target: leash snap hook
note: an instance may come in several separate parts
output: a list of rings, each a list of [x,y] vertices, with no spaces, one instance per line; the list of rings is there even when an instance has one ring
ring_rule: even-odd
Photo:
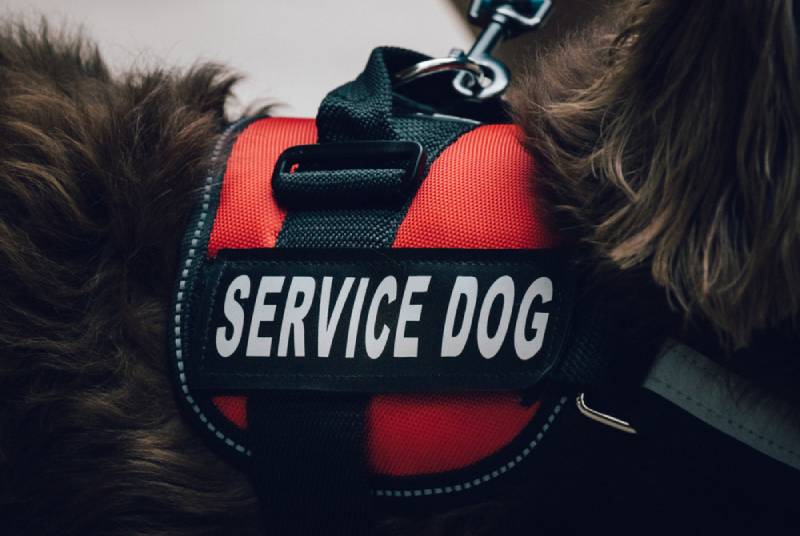
[[[499,96],[507,89],[510,81],[510,72],[503,62],[491,55],[493,51],[501,41],[535,29],[543,23],[552,6],[552,0],[518,0],[514,1],[472,0],[469,11],[469,19],[473,24],[486,26],[467,53],[458,48],[451,50],[449,56],[421,61],[394,74],[393,84],[395,88],[408,84],[426,76],[447,71],[458,71],[453,80],[453,87],[461,96],[474,100],[484,101]]]
[[[552,0],[532,0],[512,2],[508,1],[502,2],[488,0],[473,0],[470,7],[469,16],[471,22],[485,27],[466,56],[482,67],[484,76],[476,77],[468,73],[460,73],[453,79],[453,87],[460,94],[471,99],[486,100],[502,94],[508,87],[510,80],[509,70],[499,59],[492,57],[492,52],[503,39],[512,38],[521,33],[534,30],[543,23],[552,6]]]

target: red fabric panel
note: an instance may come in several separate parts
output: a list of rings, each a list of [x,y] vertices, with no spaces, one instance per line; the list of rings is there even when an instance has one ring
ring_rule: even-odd
[[[532,249],[553,247],[558,241],[557,235],[543,218],[532,185],[534,162],[518,141],[519,130],[511,125],[485,125],[467,133],[443,151],[433,164],[398,231],[393,248],[435,248]],[[484,458],[505,446],[524,429],[536,413],[539,406],[525,407],[520,404],[518,396],[508,393],[472,393],[460,395],[403,396],[391,395],[375,397],[370,404],[367,416],[369,434],[368,450],[371,467],[375,473],[397,476],[434,473],[463,468]]]
[[[533,188],[534,161],[518,141],[520,134],[518,128],[512,125],[486,125],[477,128],[463,136],[445,150],[433,164],[398,231],[393,247],[406,248],[437,247],[499,249],[537,249],[554,247],[559,240],[554,228],[544,217]]]
[[[277,205],[272,194],[272,172],[281,153],[291,146],[316,143],[317,134],[314,119],[269,118],[253,122],[243,131],[235,142],[229,157],[220,196],[220,202],[209,241],[208,255],[213,258],[221,248],[270,248],[274,246],[285,216],[285,211]]]
[[[220,194],[220,202],[209,241],[208,254],[213,258],[220,249],[261,248],[274,247],[285,216],[285,211],[278,206],[273,197],[271,175],[280,154],[290,146],[315,143],[317,138],[316,125],[313,119],[267,118],[251,123],[236,139],[229,157]],[[247,428],[246,396],[220,396],[211,399],[222,414],[240,428]]]
[[[466,134],[445,150],[433,165],[401,225],[393,247],[518,248],[547,248],[557,243],[557,237],[542,218],[530,181],[533,171],[533,162],[517,141],[517,129],[504,125],[486,125]],[[471,393],[450,395],[384,395],[373,397],[367,412],[367,450],[370,469],[377,474],[400,476],[441,472],[465,467],[496,452],[516,437],[535,415],[539,404],[527,407],[520,405],[518,395],[510,393]],[[273,247],[285,216],[272,197],[270,175],[279,154],[289,146],[316,142],[316,132],[313,120],[289,119],[265,119],[250,126],[239,137],[230,156],[209,247],[211,257],[224,248]],[[223,415],[240,428],[247,428],[246,397],[222,396],[212,400]]]
[[[218,396],[212,398],[212,402],[221,413],[230,421],[240,429],[247,429],[247,396]]]
[[[400,476],[437,473],[467,466],[490,455],[513,440],[530,421],[540,407],[538,403],[528,407],[521,406],[519,395],[509,393],[471,394],[458,395],[431,394],[427,395],[382,395],[374,397],[367,412],[368,446],[368,458],[372,471],[383,475]]]

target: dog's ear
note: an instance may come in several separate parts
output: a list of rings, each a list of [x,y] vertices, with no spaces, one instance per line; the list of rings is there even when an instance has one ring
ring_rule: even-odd
[[[624,270],[646,267],[686,314],[709,322],[732,347],[746,345],[753,332],[797,315],[800,302],[800,90],[797,19],[793,0],[724,2],[644,1],[626,2],[611,32],[580,36],[543,61],[528,83],[520,85],[512,97],[517,118],[526,132],[526,144],[534,152],[551,206],[560,211],[565,224],[595,248],[600,264]]]

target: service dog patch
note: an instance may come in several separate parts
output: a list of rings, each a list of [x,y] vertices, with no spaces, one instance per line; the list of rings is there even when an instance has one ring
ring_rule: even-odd
[[[555,251],[417,250],[330,250],[265,249],[223,251],[209,267],[196,316],[196,357],[187,370],[190,384],[199,389],[352,391],[357,392],[405,392],[522,389],[535,383],[558,362],[572,307],[573,283]]]
[[[530,181],[533,165],[510,124],[449,129],[441,154],[426,146],[429,168],[418,192],[401,192],[408,200],[391,206],[364,193],[354,209],[341,194],[330,199],[332,207],[281,202],[274,191],[276,163],[286,149],[317,142],[314,120],[254,118],[235,124],[220,138],[183,241],[169,333],[174,383],[181,408],[213,448],[248,472],[276,437],[285,445],[320,445],[320,460],[338,449],[298,432],[312,421],[294,420],[285,427],[263,427],[264,401],[318,400],[317,411],[342,400],[363,400],[359,421],[363,426],[363,465],[369,470],[373,496],[401,500],[441,497],[447,500],[504,485],[506,475],[527,472],[537,444],[552,431],[565,399],[564,381],[583,381],[595,347],[595,318],[585,303],[578,305],[568,250],[559,248],[559,238],[543,216]],[[304,169],[302,161],[295,172],[315,177],[316,167]]]

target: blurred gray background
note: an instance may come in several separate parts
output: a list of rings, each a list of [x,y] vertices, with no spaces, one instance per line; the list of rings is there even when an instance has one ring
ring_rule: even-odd
[[[414,49],[434,56],[445,55],[452,47],[469,48],[476,31],[465,19],[467,0],[140,0],[0,0],[0,17],[20,17],[34,22],[43,14],[52,25],[79,28],[98,43],[103,54],[113,69],[119,71],[151,65],[185,67],[199,61],[211,61],[225,64],[246,77],[236,92],[239,108],[256,103],[281,103],[281,115],[313,116],[321,99],[330,89],[353,78],[360,72],[372,47],[390,44]],[[598,10],[601,0],[554,0],[556,11],[540,36],[523,37],[503,46],[500,54],[515,67],[529,53],[529,48],[586,22]]]

